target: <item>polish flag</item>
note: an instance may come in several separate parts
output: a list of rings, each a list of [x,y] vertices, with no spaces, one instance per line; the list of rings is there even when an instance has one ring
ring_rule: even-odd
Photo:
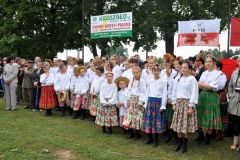
[[[183,21],[179,21],[178,24],[179,31],[178,38],[178,46],[206,46],[219,47],[219,42],[220,24],[221,20],[219,19],[216,19],[212,20],[203,20]]]

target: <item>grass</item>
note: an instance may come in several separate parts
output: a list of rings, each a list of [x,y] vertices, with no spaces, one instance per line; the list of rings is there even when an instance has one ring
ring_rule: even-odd
[[[25,160],[29,159],[46,160],[58,159],[95,160],[125,160],[129,159],[148,160],[217,160],[227,160],[236,159],[236,152],[230,150],[231,138],[224,138],[224,141],[220,142],[212,142],[210,146],[200,147],[190,140],[189,151],[183,155],[172,151],[173,146],[170,144],[164,144],[162,141],[159,147],[155,148],[151,146],[144,145],[145,138],[137,141],[127,139],[115,130],[111,136],[102,133],[100,128],[87,120],[74,120],[69,117],[60,117],[60,113],[54,112],[54,116],[48,118],[43,116],[43,113],[21,109],[24,107],[18,106],[18,111],[6,111],[2,100],[0,100],[0,159],[9,160]]]

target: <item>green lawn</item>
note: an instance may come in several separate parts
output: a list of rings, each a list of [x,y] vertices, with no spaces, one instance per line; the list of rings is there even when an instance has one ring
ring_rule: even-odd
[[[153,159],[166,160],[172,160],[176,159],[185,160],[227,160],[236,159],[236,152],[230,150],[231,139],[225,137],[224,141],[216,143],[212,141],[210,146],[201,147],[190,141],[189,149],[188,153],[183,155],[172,151],[173,146],[162,142],[159,147],[155,148],[151,146],[144,145],[144,139],[137,141],[127,139],[115,130],[111,136],[102,133],[100,128],[87,120],[74,120],[69,117],[60,118],[60,113],[54,113],[54,116],[48,118],[43,116],[43,113],[26,110],[19,106],[17,111],[6,111],[2,100],[0,100],[0,159],[9,160],[41,159],[45,160],[54,159],[74,159],[78,160],[83,159],[89,160],[93,159],[100,160],[113,160],[118,159],[122,160],[131,159],[140,159],[149,160]]]

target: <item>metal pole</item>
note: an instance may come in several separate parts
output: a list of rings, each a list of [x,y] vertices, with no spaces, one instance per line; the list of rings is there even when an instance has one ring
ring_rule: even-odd
[[[228,37],[227,50],[228,56],[230,56],[230,30],[231,16],[231,0],[229,0],[228,16]]]
[[[85,14],[84,8],[85,4],[85,0],[82,0],[82,59],[84,63],[84,32],[83,34],[84,30],[84,28],[83,30],[84,26]]]
[[[149,39],[149,31],[148,30],[149,26],[148,28],[149,22],[149,0],[146,0],[147,6],[147,19],[146,23],[147,21],[146,30],[147,28],[146,33],[146,59],[147,61],[149,47],[148,43]]]

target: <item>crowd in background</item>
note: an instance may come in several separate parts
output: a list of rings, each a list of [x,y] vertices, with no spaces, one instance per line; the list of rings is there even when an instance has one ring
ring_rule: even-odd
[[[240,88],[240,72],[238,68],[234,71],[230,80],[227,80],[226,75],[221,71],[222,65],[213,54],[208,54],[204,59],[201,54],[194,58],[192,57],[185,60],[181,57],[176,57],[170,54],[165,54],[163,60],[159,65],[155,56],[149,56],[146,61],[142,61],[138,55],[129,58],[124,56],[96,57],[90,61],[88,66],[80,59],[70,57],[65,61],[58,59],[48,59],[42,60],[41,57],[36,57],[34,61],[19,58],[9,57],[0,58],[0,75],[1,97],[5,99],[6,103],[6,110],[15,111],[17,104],[24,104],[24,109],[30,109],[33,111],[40,111],[44,112],[46,116],[51,116],[53,109],[59,112],[64,116],[70,115],[74,119],[80,118],[83,119],[89,119],[102,127],[102,132],[112,134],[112,127],[120,127],[123,133],[129,137],[139,139],[143,132],[147,134],[147,139],[146,144],[150,144],[159,145],[159,135],[162,134],[166,135],[166,144],[174,139],[176,143],[175,151],[186,152],[189,138],[193,133],[198,133],[197,142],[202,145],[208,145],[211,139],[215,138],[218,141],[222,140],[223,135],[233,136],[233,142],[231,149],[235,150],[238,146],[238,140],[240,129],[240,112],[239,108]],[[237,63],[240,65],[240,58]]]

